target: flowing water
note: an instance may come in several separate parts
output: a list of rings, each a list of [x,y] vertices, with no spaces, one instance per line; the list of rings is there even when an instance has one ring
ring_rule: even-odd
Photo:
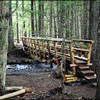
[[[57,65],[54,64],[52,69],[51,67],[50,69],[50,64],[40,63],[38,64],[19,64],[11,65],[7,65],[6,70],[7,74],[11,73],[9,74],[19,73],[23,74],[35,72],[50,72],[52,70],[53,71],[57,71]]]

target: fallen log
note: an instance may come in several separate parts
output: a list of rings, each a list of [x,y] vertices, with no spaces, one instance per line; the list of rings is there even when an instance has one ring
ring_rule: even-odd
[[[22,89],[15,92],[11,93],[1,96],[0,95],[0,100],[8,99],[9,98],[14,97],[27,92],[29,93],[33,91],[32,90],[27,88],[26,89]]]
[[[19,90],[23,89],[25,87],[18,87],[15,86],[11,87],[5,87],[5,91],[8,91]]]

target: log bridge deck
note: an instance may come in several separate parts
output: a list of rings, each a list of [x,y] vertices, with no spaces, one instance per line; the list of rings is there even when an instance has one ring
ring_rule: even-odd
[[[57,72],[59,73],[61,68],[60,67],[61,62],[62,58],[62,55],[64,55],[64,72],[67,73],[69,69],[70,71],[71,69],[72,75],[76,76],[77,74],[81,74],[83,78],[85,78],[87,80],[91,81],[91,82],[96,80],[96,74],[92,71],[90,67],[93,64],[90,62],[91,56],[92,46],[94,42],[93,40],[77,40],[79,39],[71,40],[66,40],[66,39],[64,40],[60,38],[50,38],[34,37],[23,37],[22,40],[24,48],[24,50],[28,52],[32,55],[34,55],[39,58],[39,59],[41,62],[45,59],[46,61],[50,63],[50,64],[52,68],[52,63],[56,63],[57,65]],[[64,46],[62,45],[63,43],[64,41]],[[63,51],[65,52],[62,52]]]

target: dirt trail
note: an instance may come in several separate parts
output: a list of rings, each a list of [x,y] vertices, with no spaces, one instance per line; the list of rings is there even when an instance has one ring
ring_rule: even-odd
[[[26,75],[7,75],[7,86],[21,86],[28,87],[33,89],[34,94],[30,94],[26,97],[29,98],[38,98],[37,95],[42,95],[43,97],[50,96],[47,98],[51,98],[55,97],[59,98],[62,96],[56,94],[52,95],[54,94],[49,94],[50,90],[54,90],[53,89],[61,86],[60,81],[60,79],[56,79],[52,77],[54,76],[49,72],[42,72],[38,73],[29,73]],[[80,85],[74,84],[74,86],[71,86],[65,85],[65,92],[67,93],[71,93],[68,95],[72,94],[74,95],[74,98],[84,97],[89,98],[93,98],[95,95],[96,89],[92,87],[89,87],[89,85]],[[72,98],[72,96],[65,95],[65,98]]]

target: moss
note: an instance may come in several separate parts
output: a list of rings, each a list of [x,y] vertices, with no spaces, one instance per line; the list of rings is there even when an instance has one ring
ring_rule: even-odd
[[[15,48],[13,44],[9,44],[8,47],[8,51],[10,51]]]

